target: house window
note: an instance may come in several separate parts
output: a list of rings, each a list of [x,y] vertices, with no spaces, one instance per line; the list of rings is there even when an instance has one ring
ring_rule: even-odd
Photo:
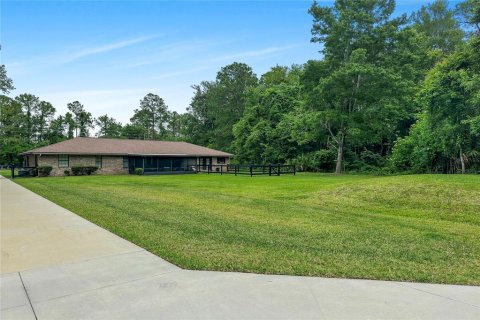
[[[129,166],[129,160],[128,156],[124,156],[123,159],[123,168],[128,168]]]
[[[58,167],[69,167],[69,156],[67,155],[59,155],[58,158]]]
[[[95,156],[95,166],[99,168],[102,168],[102,156]]]
[[[226,158],[224,157],[218,157],[217,160],[217,164],[225,164],[226,162]]]

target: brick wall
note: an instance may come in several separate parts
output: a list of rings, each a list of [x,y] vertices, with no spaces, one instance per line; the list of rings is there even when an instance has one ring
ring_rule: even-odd
[[[58,155],[43,155],[38,157],[38,166],[52,166],[51,176],[63,176],[65,170],[71,171],[71,166],[95,166],[95,156],[69,155],[69,167],[58,167]],[[123,156],[102,156],[102,167],[94,174],[128,174],[128,168],[123,168]]]
[[[128,172],[128,168],[123,168],[123,157],[121,156],[102,156],[102,168],[99,169],[98,173],[103,174],[127,174]],[[94,161],[95,163],[95,158]]]
[[[69,155],[69,167],[58,167],[58,155],[43,155],[38,157],[38,166],[52,166],[51,176],[63,176],[65,170],[71,171],[71,166],[95,166],[95,155]],[[102,167],[94,174],[128,174],[128,168],[123,168],[123,156],[102,156]],[[214,171],[221,170],[222,166],[217,166],[217,157],[212,157],[212,166],[211,170]],[[230,160],[227,156],[226,159],[225,164],[229,164]],[[222,170],[226,171],[225,166]]]
[[[63,175],[63,170],[67,169],[69,168],[58,168],[58,156],[56,155],[43,155],[38,157],[38,166],[50,166],[53,168],[51,174],[49,175]]]

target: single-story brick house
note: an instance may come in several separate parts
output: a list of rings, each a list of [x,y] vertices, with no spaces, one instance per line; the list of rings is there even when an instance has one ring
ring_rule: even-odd
[[[35,149],[23,153],[25,167],[51,166],[53,169],[50,175],[64,175],[64,171],[69,170],[75,166],[98,166],[97,174],[120,174],[133,173],[136,168],[142,168],[146,174],[151,173],[183,173],[207,170],[216,171],[222,170],[222,165],[229,164],[232,154],[192,144],[184,142],[140,140],[79,137]]]

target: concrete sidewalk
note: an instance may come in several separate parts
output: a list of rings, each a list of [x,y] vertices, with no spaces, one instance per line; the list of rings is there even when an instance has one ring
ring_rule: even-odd
[[[8,180],[0,178],[1,196],[1,319],[158,319],[162,318],[213,319],[448,319],[480,319],[480,287],[374,281],[194,271],[183,270],[95,225]]]

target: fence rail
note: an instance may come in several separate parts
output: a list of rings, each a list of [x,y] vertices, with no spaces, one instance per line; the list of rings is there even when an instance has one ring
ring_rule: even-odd
[[[296,169],[294,165],[289,165],[271,164],[267,165],[249,164],[218,164],[214,165],[210,164],[196,164],[191,166],[181,167],[155,168],[149,171],[149,168],[145,168],[144,174],[160,174],[183,173],[231,174],[238,175],[249,175],[252,177],[256,175],[260,175],[279,176],[283,174],[296,174]],[[34,167],[10,166],[12,178],[16,176],[22,177],[33,176],[38,176],[38,169]],[[131,167],[128,173],[134,173],[135,168]]]
[[[248,175],[252,176],[256,175],[260,175],[279,176],[283,174],[296,174],[296,169],[294,165],[289,165],[271,164],[267,165],[249,164],[228,164],[226,165],[195,165],[193,171],[207,173],[231,174],[240,175]]]
[[[10,176],[12,179],[16,177],[33,177],[38,175],[38,171],[36,167],[29,167],[18,165],[19,166],[13,165],[8,165],[6,166],[1,166],[1,169],[10,171]]]

